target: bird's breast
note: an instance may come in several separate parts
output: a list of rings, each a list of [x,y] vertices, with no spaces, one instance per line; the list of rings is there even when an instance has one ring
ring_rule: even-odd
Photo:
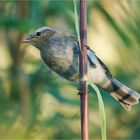
[[[77,79],[78,68],[78,57],[74,55],[73,49],[69,47],[64,49],[65,48],[63,48],[57,44],[57,47],[53,47],[48,49],[46,47],[45,49],[41,51],[41,56],[43,60],[48,66],[51,69],[57,73],[61,76],[68,80],[72,80],[73,81],[76,77]]]

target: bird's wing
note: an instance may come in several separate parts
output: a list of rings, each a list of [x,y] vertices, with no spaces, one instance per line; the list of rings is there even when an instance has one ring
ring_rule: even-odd
[[[93,67],[97,67],[96,66],[94,58],[95,60],[95,56],[102,67],[109,78],[112,78],[112,75],[109,69],[106,65],[105,63],[104,65],[104,63],[101,59],[96,56],[96,53],[87,46],[87,56],[90,63]],[[76,37],[72,36],[66,36],[69,38],[69,42],[71,38],[72,43],[73,41],[78,43],[79,46],[78,39]]]
[[[96,66],[94,58],[95,56],[102,67],[109,78],[112,78],[112,75],[109,69],[108,68],[101,59],[96,56],[95,52],[88,47],[87,50],[88,48],[87,52],[88,58],[90,62],[91,64],[92,62],[93,67],[95,65]]]

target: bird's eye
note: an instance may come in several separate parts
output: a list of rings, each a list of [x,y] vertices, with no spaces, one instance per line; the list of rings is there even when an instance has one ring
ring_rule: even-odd
[[[41,35],[41,32],[37,32],[36,35],[39,36]]]

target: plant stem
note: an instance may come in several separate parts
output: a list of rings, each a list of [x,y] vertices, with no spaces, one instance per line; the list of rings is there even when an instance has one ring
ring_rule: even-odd
[[[87,76],[87,45],[87,5],[86,0],[80,0],[80,37],[81,45],[81,49],[79,57],[79,70],[80,86],[80,100],[81,122],[81,136],[82,140],[88,140],[89,136],[88,135],[88,93]]]

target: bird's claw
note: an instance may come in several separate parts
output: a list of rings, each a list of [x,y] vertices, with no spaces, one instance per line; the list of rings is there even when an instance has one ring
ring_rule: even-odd
[[[80,87],[77,88],[78,92],[77,95],[83,94],[84,92],[83,93],[81,89],[80,88]],[[90,91],[92,90],[88,90],[88,94]]]
[[[77,88],[78,92],[77,95],[83,94],[83,91],[82,93],[80,87]]]

